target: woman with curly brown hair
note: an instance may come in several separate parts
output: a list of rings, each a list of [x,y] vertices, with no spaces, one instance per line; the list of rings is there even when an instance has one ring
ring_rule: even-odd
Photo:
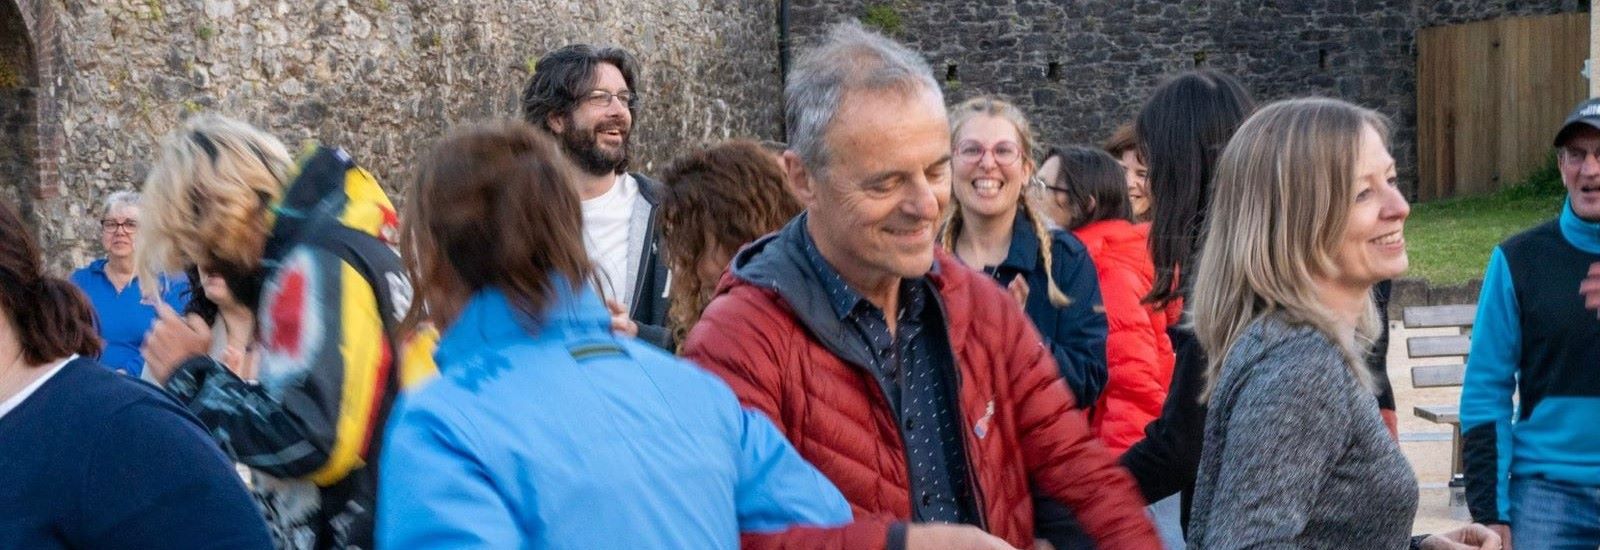
[[[783,172],[767,150],[753,141],[739,140],[725,143],[692,153],[675,161],[661,176],[665,191],[660,207],[663,221],[663,239],[673,278],[669,322],[674,341],[681,342],[712,298],[718,280],[728,265],[733,253],[745,244],[780,228],[802,210],[801,206],[787,189]]]

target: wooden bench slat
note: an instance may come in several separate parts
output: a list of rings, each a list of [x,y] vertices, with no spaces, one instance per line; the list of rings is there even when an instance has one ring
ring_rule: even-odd
[[[1410,328],[1453,327],[1469,327],[1474,323],[1476,312],[1476,303],[1466,305],[1422,306],[1405,308],[1403,313],[1405,327]]]
[[[1457,386],[1463,385],[1465,365],[1461,364],[1444,365],[1413,367],[1411,371],[1413,387],[1422,388]]]
[[[1444,424],[1459,424],[1459,405],[1422,405],[1414,407],[1414,415],[1435,423]]]
[[[1470,349],[1470,337],[1463,335],[1448,336],[1412,337],[1407,339],[1407,345],[1408,355],[1413,358],[1457,356],[1466,356]]]

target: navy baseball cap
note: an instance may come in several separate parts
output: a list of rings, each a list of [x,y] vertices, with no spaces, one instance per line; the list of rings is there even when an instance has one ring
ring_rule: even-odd
[[[1580,125],[1586,126],[1600,130],[1600,98],[1593,98],[1584,101],[1569,115],[1563,124],[1554,141],[1554,146],[1560,147]]]

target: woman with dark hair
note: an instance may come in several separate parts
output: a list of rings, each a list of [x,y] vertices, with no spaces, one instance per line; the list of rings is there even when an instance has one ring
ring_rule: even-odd
[[[1139,147],[1138,138],[1131,123],[1126,123],[1118,127],[1103,146],[1104,150],[1116,158],[1125,170],[1126,190],[1133,219],[1137,222],[1150,222],[1150,204],[1148,184],[1148,169]]]
[[[1151,249],[1156,275],[1155,285],[1146,299],[1161,306],[1180,301],[1188,292],[1180,274],[1191,272],[1196,255],[1200,248],[1213,171],[1218,156],[1236,129],[1254,109],[1253,98],[1235,78],[1216,71],[1203,70],[1180,74],[1158,87],[1139,112],[1134,129],[1148,164],[1149,186],[1152,203]]]
[[[1123,168],[1112,156],[1098,149],[1078,146],[1062,150],[1060,177],[1049,185],[1063,190],[1071,217],[1066,227],[1083,242],[1095,267],[1108,322],[1107,353],[1108,381],[1104,392],[1091,413],[1091,425],[1107,447],[1120,454],[1144,437],[1144,427],[1160,414],[1170,381],[1174,355],[1166,332],[1168,321],[1165,311],[1141,302],[1153,283],[1153,269],[1147,246],[1148,224],[1132,224]]]
[[[1204,384],[1205,357],[1191,330],[1181,327],[1182,310],[1188,283],[1179,276],[1189,274],[1200,245],[1213,169],[1218,155],[1239,125],[1254,109],[1254,101],[1238,81],[1220,72],[1207,70],[1183,73],[1161,84],[1143,106],[1133,126],[1150,173],[1148,183],[1151,214],[1149,244],[1155,278],[1144,302],[1163,311],[1169,321],[1167,333],[1175,356],[1171,380],[1160,416],[1145,427],[1145,437],[1122,454],[1121,463],[1134,475],[1147,501],[1152,502],[1163,537],[1171,544],[1187,523],[1189,504],[1204,436],[1205,410],[1198,397]],[[1181,508],[1175,515],[1166,499],[1181,492]]]
[[[596,271],[583,245],[581,209],[570,166],[549,138],[525,123],[471,126],[447,136],[425,157],[407,194],[402,250],[417,291],[405,323],[431,322],[444,329],[437,354],[441,375],[404,396],[396,408],[382,462],[379,546],[393,548],[738,548],[741,534],[784,537],[791,526],[835,527],[852,522],[851,508],[831,482],[804,460],[765,416],[742,408],[733,392],[713,375],[637,339],[612,333],[609,311],[589,283]]]
[[[664,192],[659,205],[666,256],[675,280],[670,290],[669,324],[675,342],[682,342],[711,299],[719,278],[726,269],[733,254],[746,243],[780,228],[802,210],[801,206],[787,188],[781,165],[773,162],[769,148],[754,142],[741,140],[726,143],[692,153],[676,161],[661,174]]]
[[[169,396],[132,378],[116,374],[87,358],[102,351],[88,302],[70,283],[44,274],[36,244],[10,205],[0,205],[0,489],[0,548],[54,549],[79,548],[272,548],[266,528],[237,474],[197,420]]]

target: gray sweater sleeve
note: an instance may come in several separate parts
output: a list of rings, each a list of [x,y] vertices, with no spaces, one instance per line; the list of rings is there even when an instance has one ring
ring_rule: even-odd
[[[1262,354],[1233,385],[1221,418],[1224,437],[1214,494],[1226,496],[1213,500],[1205,547],[1209,549],[1254,548],[1296,548],[1295,538],[1304,530],[1328,472],[1349,443],[1352,381],[1344,372],[1337,352],[1325,342],[1303,339],[1283,342]]]

